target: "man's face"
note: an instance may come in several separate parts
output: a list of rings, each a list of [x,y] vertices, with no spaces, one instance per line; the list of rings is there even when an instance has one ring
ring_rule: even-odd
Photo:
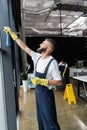
[[[40,44],[40,47],[36,50],[41,53],[43,52],[46,52],[49,47],[50,49],[50,45],[49,41],[46,40],[44,41]]]

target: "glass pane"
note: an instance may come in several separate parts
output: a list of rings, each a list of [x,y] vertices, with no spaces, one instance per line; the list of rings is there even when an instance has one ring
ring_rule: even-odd
[[[5,94],[4,91],[5,93],[4,89],[4,85],[3,76],[3,72],[2,59],[2,52],[0,52],[0,129],[3,130],[8,130],[7,127],[7,122],[6,118],[7,120],[6,115],[6,107],[5,98]],[[0,49],[1,47],[1,35],[0,37]]]

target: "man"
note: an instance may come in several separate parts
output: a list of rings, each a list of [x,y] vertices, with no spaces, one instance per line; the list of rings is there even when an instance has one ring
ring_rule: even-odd
[[[66,72],[68,67],[68,64],[62,59],[60,63],[59,64],[59,69],[61,72],[62,77],[64,78]]]
[[[28,54],[31,56],[34,63],[34,68],[35,78],[32,78],[31,80],[33,84],[36,84],[35,92],[36,96],[36,103],[37,117],[39,130],[60,130],[60,127],[58,123],[57,122],[56,110],[55,103],[54,95],[53,91],[52,86],[61,86],[62,83],[60,73],[58,67],[57,62],[51,55],[55,47],[55,42],[51,39],[48,38],[43,41],[40,45],[40,46],[37,51],[41,53],[38,53],[33,51],[19,38],[18,37],[9,27],[4,27],[4,31],[7,33],[9,33],[13,40],[17,41],[16,42],[20,47],[22,49]]]
[[[61,73],[62,79],[62,87],[61,85],[60,90],[64,90],[66,86],[66,84],[69,84],[69,73],[68,64],[66,63],[64,59],[63,58],[59,64],[59,69]]]

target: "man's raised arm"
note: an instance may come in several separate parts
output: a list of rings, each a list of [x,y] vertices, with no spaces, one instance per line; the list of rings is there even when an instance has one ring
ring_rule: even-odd
[[[4,30],[5,32],[10,34],[11,38],[15,41],[16,41],[16,42],[22,50],[23,50],[28,54],[31,56],[31,49],[26,45],[27,44],[23,42],[15,33],[16,32],[13,32],[11,28],[7,26],[4,26]]]

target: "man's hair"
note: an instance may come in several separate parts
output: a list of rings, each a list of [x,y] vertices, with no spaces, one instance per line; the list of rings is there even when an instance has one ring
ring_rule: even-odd
[[[52,45],[53,49],[57,48],[56,47],[56,43],[53,39],[49,38],[46,38],[46,40],[50,42]]]

